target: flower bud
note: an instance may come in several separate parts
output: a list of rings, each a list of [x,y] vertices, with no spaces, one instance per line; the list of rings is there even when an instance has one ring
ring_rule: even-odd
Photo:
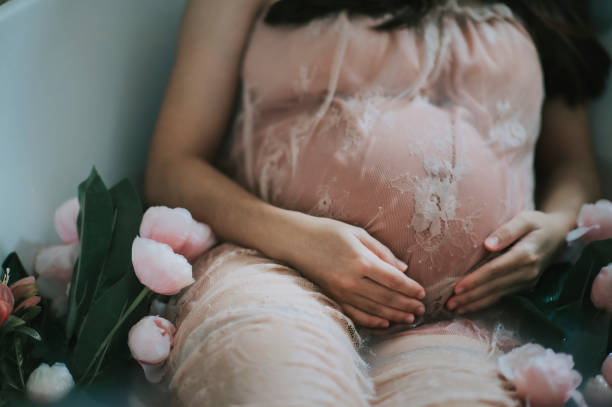
[[[74,381],[70,373],[65,364],[61,363],[56,363],[52,366],[43,363],[31,373],[27,381],[26,390],[28,397],[33,401],[40,403],[51,403],[59,401],[67,395],[75,385]]]
[[[515,349],[499,358],[500,371],[507,379],[514,383],[518,396],[527,401],[531,407],[562,407],[569,399],[582,380],[581,375],[573,369],[574,363],[571,355],[556,353],[537,344],[528,344]]]
[[[63,204],[56,209],[54,220],[55,228],[57,233],[64,243],[70,244],[79,241],[77,226],[77,220],[80,209],[80,205],[78,199],[75,197],[63,203]]]
[[[156,316],[148,316],[143,318],[129,330],[128,345],[133,356],[143,368],[145,375],[149,381],[155,383],[161,381],[164,373],[164,364],[169,355],[173,342],[173,337],[175,330],[174,325],[169,321],[163,318]]]
[[[593,283],[591,293],[591,299],[596,308],[612,312],[612,264],[610,264],[600,270]]]
[[[612,238],[612,202],[605,200],[600,200],[594,204],[587,204],[583,205],[579,213],[577,221],[577,228],[569,232],[566,239],[569,243],[580,238],[585,241],[588,242]]]
[[[177,294],[180,290],[194,282],[192,275],[192,267],[183,256],[173,252],[171,247],[166,244],[161,243],[145,238],[137,237],[134,241],[132,247],[132,261],[137,278],[141,283],[157,293],[165,295],[172,295]]]
[[[191,261],[198,257],[217,242],[211,230],[208,226],[193,219],[189,211],[183,208],[176,208],[172,209],[164,206],[150,207],[145,213],[142,220],[140,228],[140,236],[154,240],[169,245],[175,253],[181,254]]]

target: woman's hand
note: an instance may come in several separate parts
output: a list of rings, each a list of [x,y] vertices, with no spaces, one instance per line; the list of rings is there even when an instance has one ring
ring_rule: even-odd
[[[405,275],[407,265],[397,259],[389,249],[371,236],[363,229],[336,220],[315,217],[294,212],[289,223],[291,226],[290,235],[283,239],[291,245],[285,249],[284,259],[298,269],[302,274],[325,290],[357,324],[372,328],[384,328],[389,326],[389,321],[401,323],[413,323],[415,314],[422,314],[426,311],[420,300],[426,295],[423,287]]]
[[[555,252],[563,242],[567,233],[575,222],[575,217],[568,212],[545,213],[537,211],[527,211],[521,213],[502,226],[485,240],[486,249],[493,252],[498,252],[510,247],[508,251],[487,263],[458,282],[455,288],[455,295],[448,300],[447,305],[448,310],[456,310],[459,314],[476,311],[492,305],[504,296],[520,291],[534,287]]]

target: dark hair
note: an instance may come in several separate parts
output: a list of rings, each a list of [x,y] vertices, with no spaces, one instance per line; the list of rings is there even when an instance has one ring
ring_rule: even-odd
[[[589,0],[503,0],[524,21],[537,47],[544,73],[547,98],[562,97],[570,104],[574,105],[599,95],[604,89],[610,66],[610,57],[595,37],[588,23]],[[389,15],[389,18],[373,29],[380,30],[398,29],[415,26],[439,0],[280,0],[273,4],[265,18],[266,23],[273,25],[303,25],[315,19],[346,11],[350,14],[377,17]],[[485,0],[485,3],[495,3],[491,0]]]

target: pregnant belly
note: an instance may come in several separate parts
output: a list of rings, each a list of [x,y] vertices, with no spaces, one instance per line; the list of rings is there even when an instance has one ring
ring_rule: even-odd
[[[461,111],[446,111],[422,101],[405,104],[384,100],[373,100],[357,102],[335,99],[329,109],[317,120],[317,112],[301,112],[270,119],[270,125],[260,126],[253,136],[252,177],[254,192],[276,205],[316,215],[329,217],[363,227],[409,265],[408,275],[423,285],[427,291],[426,305],[430,314],[439,312],[459,278],[474,268],[485,256],[483,241],[494,230],[524,206],[527,198],[509,188],[509,177],[519,176],[496,154],[478,131],[461,118]]]

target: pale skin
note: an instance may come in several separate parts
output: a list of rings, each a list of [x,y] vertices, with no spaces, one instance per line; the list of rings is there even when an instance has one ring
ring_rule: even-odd
[[[191,0],[185,13],[177,55],[152,142],[146,176],[146,195],[149,203],[186,208],[199,220],[210,225],[220,239],[256,249],[270,257],[291,265],[328,293],[357,324],[371,328],[385,328],[390,322],[409,323],[426,311],[421,300],[425,295],[424,288],[405,274],[407,266],[386,247],[360,228],[331,219],[317,217],[272,206],[248,192],[210,164],[217,152],[230,121],[238,90],[240,63],[252,24],[267,2],[262,0],[231,2],[224,0]],[[511,250],[460,281],[456,289],[465,288],[465,292],[452,298],[448,305],[460,311],[472,311],[489,306],[504,295],[532,286],[574,222],[581,203],[593,200],[598,194],[597,179],[590,150],[588,124],[583,106],[571,109],[559,101],[549,101],[543,112],[544,127],[537,160],[546,169],[549,180],[541,199],[541,211],[521,214],[494,233],[500,240],[498,247],[486,246],[491,250],[500,250],[518,240]]]

